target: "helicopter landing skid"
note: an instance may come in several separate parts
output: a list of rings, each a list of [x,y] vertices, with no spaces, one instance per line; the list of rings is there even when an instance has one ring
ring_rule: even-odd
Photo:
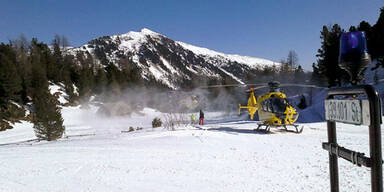
[[[287,125],[275,126],[267,124],[258,124],[258,127],[253,131],[257,131],[270,132],[270,129],[272,126],[277,128],[282,127],[283,127],[286,132],[291,132],[299,134],[300,133],[303,131],[303,125],[300,129],[299,126],[300,125],[293,124]],[[291,126],[295,128],[295,130],[291,130],[286,127]],[[265,129],[260,129],[260,128],[264,127],[262,126],[265,126]]]

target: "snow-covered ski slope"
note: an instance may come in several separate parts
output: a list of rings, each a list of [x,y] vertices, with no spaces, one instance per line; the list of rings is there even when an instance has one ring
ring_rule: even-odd
[[[218,112],[206,112],[206,126],[184,126],[175,131],[168,131],[161,128],[151,129],[151,122],[154,117],[163,117],[161,113],[151,109],[145,109],[142,114],[135,114],[130,117],[102,118],[94,116],[95,109],[83,110],[78,107],[65,107],[62,111],[67,129],[65,138],[52,142],[19,142],[34,139],[32,125],[25,123],[19,124],[12,130],[0,132],[0,163],[1,167],[0,178],[0,191],[168,191],[293,191],[329,191],[328,153],[321,148],[321,143],[327,141],[326,132],[326,123],[303,124],[305,128],[302,134],[286,133],[275,130],[270,134],[253,132],[257,122],[243,120],[235,115],[230,115]],[[355,166],[345,160],[339,159],[341,191],[370,191],[369,169]],[[342,146],[368,154],[368,129],[364,126],[343,125],[338,123],[338,140]],[[130,126],[143,127],[141,131],[126,132]]]

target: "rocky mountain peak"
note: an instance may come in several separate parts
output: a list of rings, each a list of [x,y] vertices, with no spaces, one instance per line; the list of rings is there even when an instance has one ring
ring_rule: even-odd
[[[95,39],[82,46],[68,50],[68,54],[76,54],[80,52],[84,53],[88,52],[99,63],[101,67],[111,64],[121,67],[119,64],[121,60],[125,60],[125,63],[139,68],[142,73],[142,77],[147,80],[154,79],[173,89],[183,86],[184,83],[192,81],[192,79],[199,76],[210,79],[229,79],[234,82],[241,83],[246,79],[246,76],[250,71],[259,69],[265,66],[279,65],[280,64],[269,60],[245,56],[224,54],[219,52],[187,44],[179,41],[175,41],[163,35],[150,30],[144,27],[140,32],[136,32],[132,31],[124,34],[110,36],[106,36]]]

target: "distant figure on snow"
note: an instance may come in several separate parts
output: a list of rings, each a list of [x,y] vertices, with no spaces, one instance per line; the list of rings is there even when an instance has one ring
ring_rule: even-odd
[[[191,114],[190,119],[191,117],[191,123],[192,125],[195,124],[195,118],[196,118],[195,114]]]
[[[199,124],[200,125],[204,125],[204,114],[202,110],[200,110]]]

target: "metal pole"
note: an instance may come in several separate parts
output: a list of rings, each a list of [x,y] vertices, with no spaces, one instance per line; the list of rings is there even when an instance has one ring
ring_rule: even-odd
[[[327,99],[332,99],[336,95],[349,95],[364,94],[368,97],[370,108],[370,115],[369,138],[370,148],[371,182],[371,192],[383,192],[382,159],[381,134],[381,125],[382,121],[381,116],[381,102],[377,92],[373,86],[369,85],[359,85],[357,86],[341,88],[337,88],[329,90]],[[337,155],[330,153],[329,156],[330,162],[331,192],[339,192],[338,178],[338,174]],[[336,137],[336,126],[335,122],[327,121],[328,135],[328,142],[330,145],[337,144]]]
[[[371,192],[382,192],[383,190],[382,164],[382,160],[381,137],[381,112],[380,99],[376,90],[371,86],[366,86],[364,87],[370,102],[370,113],[371,117],[369,129],[370,154],[371,162]]]
[[[329,152],[330,172],[330,180],[331,192],[339,192],[339,188],[338,169],[338,159],[337,155],[333,154],[334,153]],[[336,123],[331,121],[327,121],[328,142],[328,143],[337,145],[336,130]]]

